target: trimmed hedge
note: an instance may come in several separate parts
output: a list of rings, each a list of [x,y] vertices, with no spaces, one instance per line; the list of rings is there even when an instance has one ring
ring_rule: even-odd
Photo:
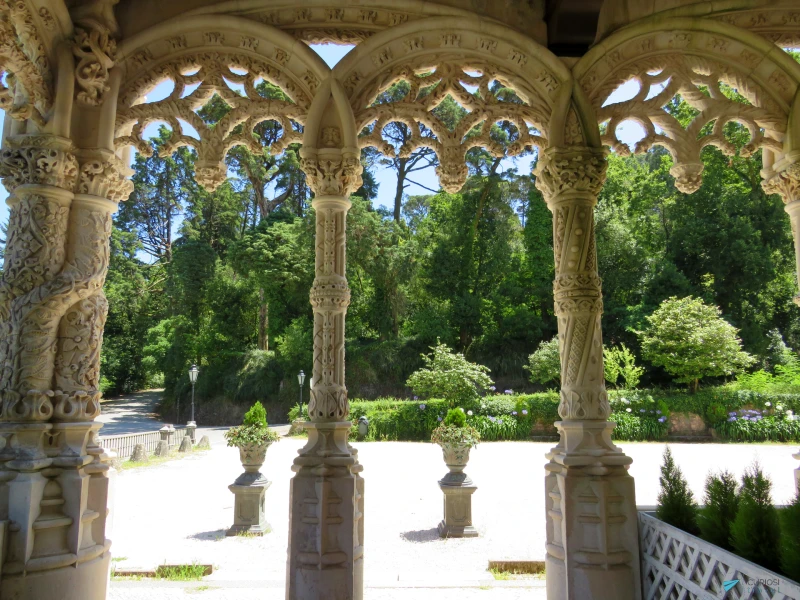
[[[800,441],[800,421],[786,411],[800,412],[800,394],[770,394],[736,390],[726,387],[704,388],[694,394],[681,390],[608,390],[612,410],[611,419],[617,423],[612,435],[613,439],[623,441],[657,441],[665,438],[668,432],[670,413],[693,413],[701,416],[709,427],[713,427],[721,439],[736,441]],[[559,401],[558,392],[487,396],[461,406],[468,414],[467,423],[477,429],[484,441],[509,440],[524,440],[541,433],[556,433],[551,424],[560,419],[557,412]],[[369,440],[428,441],[433,430],[445,416],[449,407],[448,402],[440,399],[416,400],[384,398],[370,401],[352,400],[350,417],[354,425],[363,414],[370,422]],[[297,418],[299,410],[297,406],[289,413],[290,419]],[[756,410],[761,414],[758,418],[754,417]],[[737,413],[735,421],[730,413]]]

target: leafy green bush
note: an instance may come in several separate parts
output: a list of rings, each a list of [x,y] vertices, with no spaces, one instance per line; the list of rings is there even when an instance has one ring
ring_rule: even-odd
[[[619,347],[609,347],[603,349],[605,379],[611,384],[616,386],[619,378],[622,377],[624,383],[622,387],[626,389],[632,389],[637,386],[644,372],[644,368],[636,366],[634,355],[623,342]]]
[[[667,435],[669,426],[666,420],[662,421],[651,416],[622,413],[612,413],[609,419],[617,424],[612,433],[613,439],[624,441],[653,441],[662,439]]]
[[[466,415],[463,409],[449,409],[445,418],[442,425],[448,426],[463,427],[466,425]]]
[[[657,501],[656,517],[667,523],[694,535],[699,532],[697,524],[697,513],[698,509],[692,493],[680,469],[675,463],[669,445],[664,452],[659,481],[661,486]]]
[[[790,505],[780,512],[781,532],[781,567],[784,574],[796,581],[800,580],[800,494],[797,494]]]
[[[450,403],[450,407],[477,399],[493,382],[488,374],[489,370],[483,366],[469,362],[462,353],[453,353],[447,345],[439,343],[432,348],[433,353],[421,356],[426,366],[416,371],[409,377],[407,384],[417,395],[429,398],[446,398]]]
[[[557,336],[547,342],[541,342],[536,351],[530,355],[528,365],[524,366],[524,369],[530,372],[530,380],[534,383],[546,384],[550,382],[559,380],[561,368],[558,340]]]
[[[657,310],[647,317],[647,326],[639,334],[644,358],[656,366],[661,366],[679,382],[692,384],[692,390],[696,390],[702,377],[730,375],[739,372],[754,362],[753,358],[742,350],[737,330],[720,316],[722,312],[715,306],[708,305],[698,298],[688,297],[680,299],[674,296],[662,302]]]
[[[737,481],[734,475],[727,471],[723,471],[718,474],[709,474],[706,480],[705,489],[704,506],[700,509],[697,520],[702,538],[722,548],[731,549],[731,526],[736,516],[738,509]]]
[[[257,400],[245,414],[243,421],[244,426],[261,427],[267,427],[266,411],[261,403]]]
[[[771,492],[772,482],[763,472],[759,464],[755,463],[743,473],[739,499],[739,509],[731,527],[731,543],[734,550],[739,556],[772,570],[778,570],[780,563],[779,555],[780,531],[779,517],[772,501]]]

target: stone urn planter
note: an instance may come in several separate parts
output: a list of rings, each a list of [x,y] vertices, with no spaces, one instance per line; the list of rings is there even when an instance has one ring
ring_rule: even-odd
[[[444,496],[444,516],[438,527],[439,537],[478,537],[478,532],[473,525],[471,506],[472,495],[478,488],[464,471],[470,457],[470,450],[476,445],[480,437],[477,431],[466,424],[466,417],[461,409],[452,409],[443,423],[432,434],[432,441],[440,445],[448,473],[438,482]]]
[[[279,439],[276,433],[268,428],[265,410],[258,401],[246,414],[242,425],[230,429],[225,435],[228,446],[238,448],[240,461],[245,471],[228,488],[235,495],[234,516],[234,524],[225,533],[230,536],[243,534],[262,535],[271,530],[265,518],[265,493],[272,483],[259,471],[265,461],[268,447]]]
[[[267,449],[273,443],[270,441],[259,444],[251,443],[242,445],[238,447],[241,462],[246,474],[251,474],[260,473],[260,469],[265,461]]]

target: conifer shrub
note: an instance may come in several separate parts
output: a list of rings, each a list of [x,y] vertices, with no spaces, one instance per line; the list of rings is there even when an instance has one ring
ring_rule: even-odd
[[[666,446],[663,456],[663,463],[661,467],[660,488],[656,513],[657,518],[667,523],[694,535],[699,533],[697,522],[697,504],[685,478],[680,469],[675,463],[669,446]]]
[[[764,473],[759,464],[756,462],[743,473],[741,488],[739,494],[739,505],[736,517],[731,526],[731,544],[735,553],[744,558],[772,570],[778,570],[780,563],[779,555],[780,531],[780,524],[777,511],[773,504],[771,494],[772,482]]]
[[[718,474],[709,474],[706,480],[705,487],[704,506],[699,511],[697,520],[702,538],[711,543],[723,548],[730,550],[731,525],[735,519],[738,509],[737,481],[734,475],[725,469]]]
[[[800,494],[797,494],[792,503],[780,513],[781,531],[781,567],[784,574],[796,581],[800,581]]]

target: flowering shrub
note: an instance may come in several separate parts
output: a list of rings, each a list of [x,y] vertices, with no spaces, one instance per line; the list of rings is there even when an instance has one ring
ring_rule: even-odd
[[[670,413],[693,413],[702,417],[708,426],[714,427],[719,438],[740,441],[800,441],[800,420],[793,420],[800,407],[800,395],[767,395],[718,387],[702,389],[693,395],[687,391],[665,390],[609,390],[609,399],[612,411],[611,419],[618,424],[612,433],[613,439],[626,441],[662,439],[668,434]],[[541,429],[535,429],[538,423],[548,426],[561,419],[558,415],[559,395],[555,392],[507,395],[501,392],[459,404],[466,414],[468,423],[478,431],[484,441],[529,439],[533,435],[542,435]],[[371,401],[352,401],[350,419],[355,423],[361,415],[368,417],[370,427],[367,440],[429,440],[433,430],[442,422],[450,407],[447,401],[440,399],[429,399],[424,402],[385,398]],[[738,420],[728,421],[734,413]]]
[[[448,346],[440,343],[431,348],[432,354],[422,356],[425,366],[413,373],[407,380],[407,384],[416,394],[428,397],[441,397],[449,400],[451,406],[477,399],[482,392],[494,383],[488,375],[489,369],[485,366],[469,362],[462,353],[453,353]]]

